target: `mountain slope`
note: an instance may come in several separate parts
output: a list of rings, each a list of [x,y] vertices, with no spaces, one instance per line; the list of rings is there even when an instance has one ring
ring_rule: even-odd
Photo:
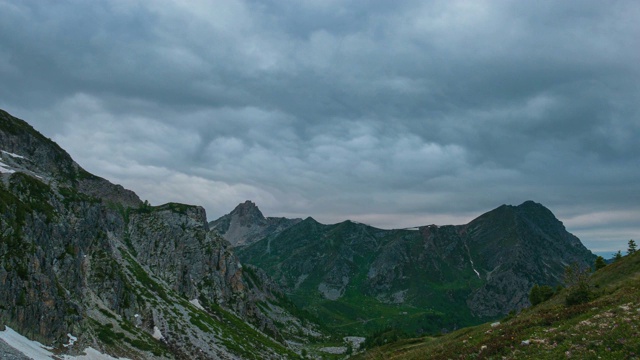
[[[271,234],[279,233],[291,226],[297,224],[302,219],[292,219],[272,217],[265,218],[263,214],[253,202],[248,200],[243,203],[238,205],[233,211],[209,223],[210,228],[218,233],[234,246],[241,246],[248,245]]]
[[[595,257],[543,206],[530,201],[517,206],[504,205],[481,216],[466,225],[454,226],[426,226],[415,230],[384,230],[348,221],[333,225],[323,225],[309,218],[277,234],[272,235],[238,251],[241,260],[262,268],[285,288],[296,303],[323,318],[335,328],[363,334],[382,327],[395,326],[413,333],[431,333],[454,329],[497,317],[529,305],[527,294],[533,283],[556,285],[565,265],[576,262],[582,265],[591,264]]]
[[[24,122],[0,111],[0,303],[0,325],[6,325],[28,337],[53,346],[59,351],[76,353],[89,346],[116,356],[125,356],[132,359],[163,358],[227,359],[244,358],[285,358],[297,356],[284,341],[285,336],[302,344],[310,337],[319,336],[313,324],[296,318],[289,311],[298,311],[285,301],[282,292],[258,270],[242,266],[226,241],[209,230],[204,211],[201,207],[180,204],[170,204],[154,207],[144,205],[133,192],[88,173],[75,163],[65,151]],[[68,333],[79,338],[74,346],[67,348]]]
[[[564,358],[587,359],[633,359],[638,357],[640,345],[640,253],[634,253],[593,273],[588,282],[594,299],[584,304],[568,306],[564,303],[569,290],[562,291],[548,301],[524,310],[519,314],[500,323],[486,324],[461,330],[436,338],[422,338],[403,340],[372,349],[356,357],[360,359],[447,359],[470,358],[497,359],[557,359]]]

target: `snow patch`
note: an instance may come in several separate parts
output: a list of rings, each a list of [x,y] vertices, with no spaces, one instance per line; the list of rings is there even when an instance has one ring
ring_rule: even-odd
[[[12,347],[28,357],[35,359],[53,359],[53,354],[50,350],[54,349],[44,345],[36,341],[33,341],[23,336],[7,326],[5,326],[5,330],[0,332],[0,338],[6,342]]]
[[[83,350],[85,355],[76,356],[64,355],[63,358],[65,360],[131,360],[126,358],[116,358],[106,354],[104,354],[95,349],[88,347]]]
[[[201,310],[205,310],[203,306],[200,303],[198,299],[193,299],[189,301],[192,304],[197,308]]]
[[[37,360],[49,360],[60,359],[60,355],[55,355],[49,350],[53,350],[53,348],[42,344],[36,341],[30,340],[15,331],[6,325],[5,330],[0,332],[0,339],[4,340],[8,345],[29,358]],[[116,358],[106,354],[104,354],[90,347],[84,349],[85,355],[75,356],[67,355],[63,355],[62,359],[67,360],[131,360],[126,358]],[[69,338],[69,346],[73,345],[77,340],[77,337],[70,334],[66,334]]]
[[[1,161],[0,162],[0,173],[9,173],[7,174],[15,173],[15,171],[11,169],[10,169],[9,165],[6,164]]]
[[[74,336],[72,334],[68,333],[67,335],[69,338],[69,342],[67,344],[63,344],[64,347],[68,347],[73,346],[78,339]]]
[[[470,251],[465,241],[464,245],[467,251],[469,258],[471,266],[474,272],[475,272],[479,279],[481,279],[481,275],[480,274],[475,268],[473,260],[472,260]]]
[[[2,150],[0,150],[1,152],[10,156],[14,158],[25,159],[26,159],[25,157],[14,153],[9,152]]]
[[[164,338],[160,330],[157,326],[154,326],[153,331],[154,331],[152,335],[156,340],[163,340]]]

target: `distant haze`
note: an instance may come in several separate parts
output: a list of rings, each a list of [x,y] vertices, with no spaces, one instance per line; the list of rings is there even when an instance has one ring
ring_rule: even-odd
[[[266,216],[313,217],[324,224],[350,219],[385,228],[434,224],[461,224],[503,203],[518,205],[529,198],[547,206],[594,252],[625,250],[627,241],[640,235],[640,1],[334,1],[330,0],[200,1],[0,1],[0,108],[29,122],[64,148],[87,170],[133,190],[155,205],[170,201],[203,205],[212,221],[247,199],[254,200]]]

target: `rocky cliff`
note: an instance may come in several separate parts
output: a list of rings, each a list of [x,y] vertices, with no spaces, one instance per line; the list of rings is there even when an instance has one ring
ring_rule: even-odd
[[[74,353],[86,346],[93,346],[111,354],[135,359],[158,358],[230,359],[235,358],[285,358],[296,354],[285,344],[283,336],[313,328],[312,324],[298,320],[288,312],[292,305],[284,301],[280,290],[256,269],[245,271],[226,240],[209,231],[204,208],[189,205],[170,204],[154,207],[143,204],[133,192],[88,173],[75,163],[65,151],[24,122],[0,111],[0,314],[0,325],[7,325],[24,335],[58,347],[60,351]],[[68,340],[68,333],[80,338],[73,347],[62,347]]]

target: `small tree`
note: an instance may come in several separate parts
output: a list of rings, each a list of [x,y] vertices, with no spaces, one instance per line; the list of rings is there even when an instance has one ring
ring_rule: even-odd
[[[627,253],[630,255],[635,253],[636,251],[637,246],[634,240],[632,238],[628,243],[628,248]]]
[[[614,256],[614,261],[619,261],[623,257],[620,250],[618,250],[616,254]]]
[[[604,258],[602,256],[598,256],[595,261],[595,269],[596,271],[603,268],[607,265]]]
[[[582,269],[577,263],[573,263],[572,265],[565,268],[565,283],[569,289],[564,303],[568,306],[580,304],[588,302],[591,300],[592,294],[588,280],[590,270],[587,268]]]
[[[554,295],[554,290],[551,286],[545,285],[540,286],[535,283],[531,290],[529,295],[529,299],[533,307],[534,306],[548,300]]]

